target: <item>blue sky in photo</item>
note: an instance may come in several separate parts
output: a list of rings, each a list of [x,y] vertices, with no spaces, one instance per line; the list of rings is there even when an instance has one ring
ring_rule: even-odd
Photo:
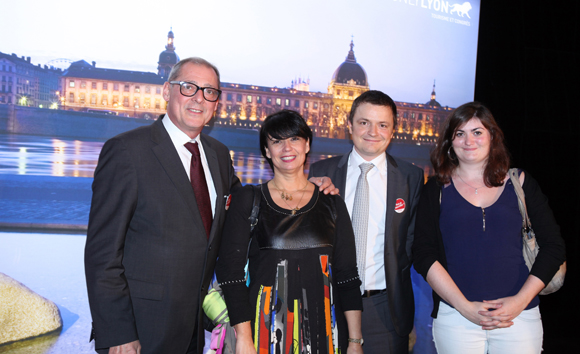
[[[424,0],[343,1],[315,0],[269,1],[265,0],[181,1],[119,1],[105,0],[90,2],[67,0],[21,0],[4,4],[0,17],[0,52],[30,57],[33,64],[56,63],[56,59],[96,61],[97,67],[156,72],[159,53],[163,51],[170,28],[174,31],[176,52],[181,57],[200,56],[215,64],[220,69],[222,81],[266,86],[289,87],[294,78],[310,79],[310,91],[326,92],[334,71],[346,59],[352,38],[356,60],[366,71],[371,89],[383,90],[399,102],[427,103],[435,79],[438,100],[442,105],[454,107],[473,99],[474,90],[480,1],[465,2]]]

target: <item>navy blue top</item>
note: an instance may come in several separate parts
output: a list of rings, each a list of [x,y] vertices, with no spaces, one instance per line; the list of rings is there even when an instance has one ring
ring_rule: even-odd
[[[517,196],[510,180],[508,180],[502,193],[495,203],[485,208],[475,206],[463,198],[456,189],[453,183],[442,189],[441,200],[440,226],[447,262],[448,272],[460,290],[469,301],[493,300],[504,297],[516,295],[528,278],[529,272],[524,260],[522,252],[523,241],[521,233],[522,217],[518,208]],[[526,309],[533,308],[540,303],[537,295],[528,305]]]

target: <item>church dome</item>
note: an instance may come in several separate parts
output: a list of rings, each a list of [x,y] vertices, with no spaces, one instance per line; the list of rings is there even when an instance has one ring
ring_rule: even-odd
[[[356,60],[353,49],[354,45],[352,39],[350,45],[350,50],[347,56],[345,61],[337,68],[333,75],[332,79],[335,83],[342,84],[364,86],[368,86],[368,82],[366,73],[362,66],[356,62]]]
[[[433,89],[430,98],[431,98],[430,101],[426,102],[426,105],[436,107],[441,107],[441,105],[436,99],[435,85],[435,81],[434,80]]]
[[[175,52],[174,39],[174,35],[171,29],[167,37],[167,45],[165,46],[166,50],[160,53],[159,57],[158,66],[158,75],[164,78],[168,76],[173,66],[180,60],[179,56]]]
[[[168,32],[166,50],[160,53],[159,60],[158,64],[162,65],[163,64],[174,66],[180,59],[175,52],[174,41],[174,35],[171,28],[169,32]]]
[[[161,52],[159,56],[159,59],[158,64],[163,64],[174,65],[180,60],[177,54],[172,50],[166,50],[162,52]]]

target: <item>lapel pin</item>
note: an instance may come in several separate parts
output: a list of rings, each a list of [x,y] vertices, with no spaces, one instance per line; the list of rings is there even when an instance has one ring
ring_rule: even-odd
[[[231,201],[231,194],[227,195],[223,197],[226,198],[225,208],[226,212],[229,208]]]
[[[404,212],[405,208],[405,202],[402,198],[398,198],[396,201],[395,207],[395,211],[396,213],[400,213]]]

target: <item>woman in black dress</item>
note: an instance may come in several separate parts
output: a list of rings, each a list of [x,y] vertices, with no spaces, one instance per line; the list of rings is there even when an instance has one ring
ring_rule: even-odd
[[[356,262],[354,237],[347,209],[341,197],[323,194],[305,177],[304,166],[312,140],[312,132],[300,115],[293,111],[284,110],[266,117],[260,135],[260,145],[262,153],[274,171],[274,179],[257,187],[248,185],[233,194],[223,233],[223,238],[216,273],[227,303],[230,321],[237,333],[236,353],[336,353],[362,353],[361,344],[346,339],[362,339],[360,321],[362,306]],[[258,192],[260,210],[257,224],[252,232],[249,218],[253,207],[254,194]],[[347,323],[336,323],[335,311],[344,311]],[[249,286],[246,286],[244,267],[249,258]]]

